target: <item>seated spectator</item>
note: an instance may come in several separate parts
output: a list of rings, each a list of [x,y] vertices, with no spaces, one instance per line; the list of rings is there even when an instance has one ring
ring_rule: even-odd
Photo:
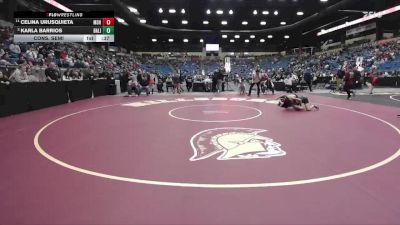
[[[23,73],[26,73],[26,77],[27,77],[29,82],[39,82],[39,78],[34,75],[31,67],[27,67],[26,72]]]
[[[21,50],[19,45],[17,44],[11,43],[9,46],[10,53],[12,58],[19,58],[20,53],[21,55]]]
[[[10,61],[9,53],[7,52],[3,53],[5,54],[0,58],[0,65],[7,65],[11,64]]]
[[[74,69],[73,76],[73,80],[78,81],[82,81],[84,79],[82,71],[78,69],[76,69],[75,71]]]
[[[31,72],[33,76],[35,76],[38,80],[38,82],[46,82],[47,79],[46,79],[44,67],[43,69],[42,67],[38,65],[35,65],[31,68],[32,72]]]
[[[45,74],[48,82],[56,82],[60,80],[60,74],[58,70],[56,68],[55,70],[55,65],[54,63],[50,63],[48,68],[45,70]]]
[[[18,65],[23,64],[27,64],[27,63],[24,57],[22,56],[21,55],[17,61],[17,63]]]
[[[286,91],[289,93],[293,93],[294,90],[293,85],[292,77],[291,76],[287,76],[284,80],[285,86],[286,87]]]
[[[71,77],[72,73],[72,69],[66,69],[68,70],[64,71],[62,78],[62,81],[71,81],[72,79]]]
[[[90,68],[88,72],[87,70],[87,74],[86,77],[90,80],[94,80],[98,78],[98,76],[93,68],[91,68],[91,70]]]
[[[0,71],[0,84],[2,84],[9,85],[10,83],[9,79],[4,75],[3,76],[3,72]]]
[[[0,59],[3,58],[3,57],[6,53],[4,49],[4,44],[2,43],[0,43]]]
[[[36,57],[37,59],[37,53],[33,47],[29,48],[24,54],[24,57],[29,61],[33,61]]]
[[[21,65],[19,65],[17,69],[13,72],[9,78],[10,81],[14,83],[25,83],[29,82],[28,76],[27,75],[25,66]]]

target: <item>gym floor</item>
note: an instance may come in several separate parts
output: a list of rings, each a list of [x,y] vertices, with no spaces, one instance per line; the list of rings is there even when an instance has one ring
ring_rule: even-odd
[[[373,96],[360,95],[348,102],[344,96],[317,94],[308,95],[311,102],[320,106],[320,110],[315,112],[297,112],[277,107],[275,99],[280,94],[257,97],[240,96],[235,93],[219,94],[159,95],[136,97],[106,96],[21,114],[0,119],[0,143],[2,155],[0,159],[0,224],[398,224],[400,220],[400,179],[400,135],[399,102],[385,95]]]

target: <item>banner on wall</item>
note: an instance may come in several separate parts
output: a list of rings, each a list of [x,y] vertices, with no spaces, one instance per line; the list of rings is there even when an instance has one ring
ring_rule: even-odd
[[[357,57],[356,60],[356,66],[358,67],[362,66],[364,58],[362,57]]]
[[[346,31],[346,36],[348,36],[364,32],[370,30],[376,29],[376,23],[373,23],[365,25],[350,29]]]
[[[230,57],[226,57],[225,60],[225,69],[228,74],[231,70],[231,62]]]

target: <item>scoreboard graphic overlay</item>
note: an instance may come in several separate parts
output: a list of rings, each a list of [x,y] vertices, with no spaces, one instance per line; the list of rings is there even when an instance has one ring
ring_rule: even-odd
[[[17,42],[114,42],[114,12],[110,11],[82,12],[24,12],[20,11],[14,13],[15,22],[14,25],[14,41]]]

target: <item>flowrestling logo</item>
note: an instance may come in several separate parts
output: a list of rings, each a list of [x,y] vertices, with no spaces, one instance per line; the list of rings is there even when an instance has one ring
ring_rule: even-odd
[[[191,138],[191,144],[194,154],[190,159],[190,161],[196,161],[206,159],[218,154],[217,160],[228,160],[251,159],[262,159],[287,155],[286,152],[281,149],[281,145],[270,138],[261,135],[268,131],[268,130],[247,128],[233,128],[230,127],[226,128],[218,128],[205,130],[198,133]]]

